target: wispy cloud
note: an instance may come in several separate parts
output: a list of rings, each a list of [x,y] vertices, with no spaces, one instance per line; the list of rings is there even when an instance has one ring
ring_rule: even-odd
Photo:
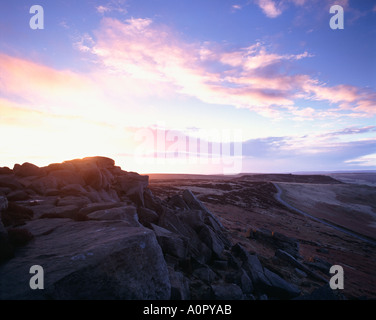
[[[60,21],[59,26],[60,26],[65,29],[67,30],[71,28],[70,27],[65,19],[64,19]]]
[[[221,54],[219,58],[222,63],[229,65],[233,67],[241,67],[246,70],[252,70],[266,67],[273,64],[278,63],[284,60],[299,60],[304,58],[314,56],[306,52],[295,55],[286,55],[272,54],[267,52],[265,47],[259,42],[256,44],[238,51],[229,52]]]
[[[345,128],[339,131],[331,132],[320,135],[322,136],[333,136],[352,135],[361,134],[365,133],[376,132],[376,126],[367,126],[365,127],[357,127]]]
[[[354,165],[362,167],[376,167],[376,153],[375,153],[367,155],[358,157],[353,159],[347,160],[344,162],[350,165]]]
[[[242,6],[238,4],[233,4],[235,5],[231,5],[233,6],[231,7],[233,11],[241,10],[242,8]]]
[[[353,141],[341,142],[335,139],[335,137],[324,134],[299,137],[288,136],[282,137],[273,137],[249,140],[243,143],[243,167],[248,168],[248,172],[257,171],[261,168],[265,171],[274,171],[277,166],[281,170],[291,171],[291,166],[296,171],[342,170],[351,169],[363,169],[367,167],[372,169],[376,166],[374,150],[376,149],[376,139],[364,139]]]
[[[94,41],[91,36],[87,33],[86,33],[82,35],[78,37],[78,38],[73,44],[74,47],[78,50],[82,52],[90,52],[91,50],[91,46],[95,45],[94,44]]]
[[[127,13],[127,9],[125,7],[126,5],[126,1],[124,0],[110,0],[110,1],[103,5],[99,5],[95,7],[97,12],[101,14],[105,14],[113,12],[117,12],[122,14],[126,14]]]
[[[105,6],[100,5],[96,7],[97,12],[101,13],[102,14],[107,13],[105,12],[110,12],[111,10],[110,8]]]

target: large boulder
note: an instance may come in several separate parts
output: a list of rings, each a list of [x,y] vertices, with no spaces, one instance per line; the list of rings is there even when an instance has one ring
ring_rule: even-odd
[[[50,175],[42,177],[36,180],[31,183],[30,188],[42,195],[44,195],[50,190],[54,190],[58,189],[58,183],[57,178],[51,175]]]
[[[9,201],[7,210],[2,213],[2,222],[4,223],[5,227],[12,226],[16,226],[21,225],[25,223],[25,221],[31,220],[34,214],[34,212],[29,208],[18,204],[14,202],[10,202]]]
[[[216,280],[218,280],[218,276],[217,275],[212,269],[205,265],[203,265],[194,270],[195,271],[191,274],[195,277],[199,279],[207,284],[211,284],[212,283]]]
[[[102,188],[107,189],[111,186],[113,185],[115,180],[113,175],[112,174],[109,169],[103,168],[101,168],[102,180]]]
[[[239,244],[237,244],[232,247],[232,251],[236,257],[238,257],[242,262],[242,267],[246,272],[255,287],[256,290],[265,292],[264,291],[271,287],[271,283],[266,277],[264,273],[264,269],[261,263],[256,255],[252,255],[247,252],[244,247]]]
[[[239,275],[239,285],[244,293],[247,294],[249,294],[253,292],[253,284],[246,272],[245,273],[244,269],[241,269]]]
[[[183,193],[182,197],[185,202],[189,207],[191,209],[196,210],[200,210],[205,212],[207,216],[207,223],[211,223],[213,228],[216,230],[223,229],[224,229],[223,225],[221,223],[204,205],[190,190],[186,189]]]
[[[90,186],[96,190],[107,189],[112,182],[113,176],[109,171],[114,165],[114,160],[103,157],[87,157],[89,158],[78,159],[67,161],[61,164],[52,164],[47,167],[47,170],[51,176],[56,177],[60,187],[70,184],[79,184],[83,186]]]
[[[53,219],[51,220],[35,220],[28,223],[26,227],[32,232],[35,238],[16,257],[0,266],[1,284],[0,299],[65,299],[69,300],[94,299],[119,299],[123,300],[135,299],[139,300],[170,299],[171,289],[168,269],[161,250],[153,231],[140,227],[128,227],[126,223],[115,221],[96,221],[76,222],[69,220]],[[29,286],[30,275],[29,270],[32,265],[41,265],[44,270],[44,290],[31,290]]]
[[[49,176],[55,178],[57,182],[57,186],[58,188],[62,188],[69,185],[78,185],[82,186],[85,183],[82,177],[78,175],[75,171],[64,169],[66,170],[55,170],[50,173]]]
[[[30,198],[29,194],[26,191],[22,190],[15,190],[11,192],[10,191],[7,195],[7,199],[8,197],[9,201],[21,201],[26,200]]]
[[[267,277],[271,284],[271,288],[268,291],[269,295],[281,299],[289,299],[297,297],[300,293],[300,289],[294,285],[286,281],[278,275],[275,273],[266,268],[265,267],[264,272],[265,276]]]
[[[143,202],[144,200],[144,206],[149,209],[155,211],[158,215],[162,215],[165,211],[165,208],[163,204],[162,203],[161,199],[153,195],[152,191],[148,188],[147,187],[144,191],[143,195],[144,197]]]
[[[153,224],[150,224],[155,234],[164,254],[168,254],[180,259],[180,260],[184,260],[187,256],[189,248],[189,239],[185,237],[176,234],[168,230]]]
[[[244,294],[251,294],[254,290],[252,282],[246,272],[241,268],[240,268],[236,271],[232,271],[225,274],[225,281],[228,283],[233,283],[238,285],[242,290]]]
[[[210,248],[201,240],[197,231],[192,228],[189,224],[185,223],[184,219],[181,219],[181,215],[177,212],[166,210],[160,217],[158,225],[171,232],[178,235],[183,238],[189,239],[189,250],[188,255],[201,262],[201,263],[205,263],[209,261],[212,257],[213,253],[212,248]]]
[[[37,166],[33,164],[26,162],[21,165],[17,164],[16,163],[13,169],[14,174],[21,177],[38,176],[44,175],[45,173],[45,171]]]
[[[12,174],[12,170],[8,167],[0,167],[0,175],[5,175]]]
[[[85,182],[85,184],[92,187],[96,190],[98,190],[104,187],[102,174],[101,173],[100,169],[93,164],[89,163],[88,163],[86,167],[80,169],[80,174]]]
[[[83,196],[87,195],[88,192],[79,184],[68,184],[61,188],[60,193],[60,195],[67,196],[65,195],[78,196],[83,195]]]
[[[169,267],[169,272],[171,287],[171,300],[188,300],[190,299],[190,295],[189,280],[182,272],[175,271],[173,268]]]
[[[158,214],[154,211],[147,208],[141,207],[140,207],[137,212],[138,212],[139,221],[144,225],[146,226],[150,226],[151,222],[152,223],[156,224],[158,222],[159,218]]]
[[[167,200],[167,203],[174,208],[178,209],[182,209],[185,210],[189,209],[189,207],[180,195],[175,195],[173,196]]]
[[[225,249],[225,245],[221,239],[219,237],[210,227],[204,226],[201,230],[199,234],[199,237],[201,241],[207,245],[207,247],[211,249],[215,258],[222,258],[222,254],[224,249]]]
[[[14,190],[21,189],[23,188],[22,184],[18,181],[14,175],[1,175],[0,178],[0,187],[7,188]]]
[[[122,174],[117,177],[117,183],[121,189],[122,191],[127,192],[135,187],[140,185],[145,189],[148,185],[149,177],[140,175],[138,173],[130,172],[123,172]]]
[[[126,172],[128,173],[124,173],[117,177],[116,183],[117,191],[124,194],[139,206],[145,206],[144,195],[145,190],[148,185],[149,177],[147,176],[142,176],[136,173],[130,172]]]

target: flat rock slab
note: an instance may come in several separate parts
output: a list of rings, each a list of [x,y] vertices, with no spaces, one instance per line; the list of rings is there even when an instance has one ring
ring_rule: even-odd
[[[127,222],[128,226],[133,227],[141,227],[141,225],[138,221],[138,218],[136,208],[132,206],[126,206],[122,207],[114,208],[109,209],[101,210],[90,213],[87,217],[92,220],[120,220],[126,222]]]
[[[25,227],[32,232],[35,237],[33,241],[19,251],[15,258],[5,263],[0,266],[0,299],[70,299],[74,300],[87,299],[138,299],[142,300],[151,299],[169,299],[171,290],[167,266],[153,231],[140,227],[128,227],[127,223],[108,221],[97,221],[75,222],[68,219],[31,220]],[[32,265],[41,265],[44,270],[44,290],[30,290],[29,283],[32,276],[29,272]]]

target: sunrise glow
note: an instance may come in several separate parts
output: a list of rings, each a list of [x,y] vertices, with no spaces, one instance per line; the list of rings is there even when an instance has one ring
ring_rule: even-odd
[[[345,27],[341,30],[332,30],[329,25],[331,0],[308,1],[304,0],[284,1],[264,0],[246,1],[125,0],[85,1],[38,1],[44,9],[44,30],[30,29],[30,1],[7,1],[2,7],[0,43],[0,129],[1,137],[0,166],[12,167],[16,163],[30,162],[41,165],[77,158],[100,155],[112,158],[125,170],[143,173],[208,173],[281,172],[336,170],[375,170],[376,130],[376,85],[375,31],[376,11],[373,1],[336,1],[345,11]]]

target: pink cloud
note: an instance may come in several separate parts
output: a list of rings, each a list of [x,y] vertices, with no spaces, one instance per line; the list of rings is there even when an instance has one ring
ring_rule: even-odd
[[[304,88],[309,92],[313,92],[316,100],[327,100],[333,103],[337,103],[342,101],[351,102],[355,101],[357,98],[357,88],[347,85],[340,85],[333,87],[325,87],[317,84],[309,83]]]
[[[128,19],[124,23],[114,19],[104,18],[101,27],[96,33],[96,38],[92,47],[91,51],[103,65],[106,70],[116,75],[144,81],[151,84],[157,92],[163,87],[165,92],[169,91],[195,97],[206,103],[232,105],[238,108],[246,108],[265,115],[274,116],[282,114],[277,109],[282,107],[284,113],[289,112],[288,106],[293,106],[296,98],[312,100],[328,101],[333,104],[339,104],[339,110],[345,109],[346,103],[352,108],[353,116],[363,113],[373,112],[373,104],[374,98],[368,95],[361,95],[360,89],[354,86],[344,85],[329,87],[305,74],[290,75],[279,73],[278,68],[271,72],[262,72],[265,68],[271,65],[279,66],[286,62],[292,62],[313,56],[307,52],[296,54],[280,54],[268,52],[260,42],[239,50],[233,51],[226,51],[214,44],[187,43],[180,40],[178,36],[170,29],[165,26],[156,24],[150,19]],[[320,111],[315,113],[312,109],[300,109],[296,105],[290,115],[302,117],[320,117]],[[211,71],[206,66],[212,62],[220,62],[225,69],[217,72]]]
[[[9,96],[14,96],[30,102],[32,104],[49,104],[48,108],[52,108],[57,104],[65,104],[66,109],[72,108],[71,102],[87,101],[89,103],[98,97],[93,86],[93,82],[88,78],[68,70],[56,70],[52,68],[23,59],[9,56],[4,54],[0,54],[0,92]]]
[[[68,70],[59,70],[25,59],[13,57],[0,53],[0,96],[10,102],[20,103],[30,109],[57,115],[85,117],[98,121],[106,121],[110,123],[119,122],[125,124],[130,122],[129,118],[118,110],[135,109],[135,104],[138,97],[146,97],[150,95],[167,95],[172,90],[163,85],[153,86],[150,81],[140,80],[121,74],[114,73],[110,70],[96,67],[90,73],[80,73]],[[92,50],[88,47],[85,52]]]
[[[282,10],[278,8],[277,7],[276,3],[272,0],[258,0],[257,3],[258,5],[269,18],[274,18],[279,16],[282,12]]]
[[[371,116],[376,114],[376,93],[371,91],[363,90],[357,87],[349,85],[339,85],[332,87],[326,87],[313,82],[311,81],[306,83],[303,87],[304,90],[309,93],[313,93],[313,98],[317,100],[326,100],[332,103],[339,103],[339,109],[348,110],[353,110],[353,111],[367,114]]]
[[[268,54],[263,46],[258,43],[241,51],[229,52],[222,52],[195,44],[188,44],[181,41],[169,30],[165,27],[156,25],[149,19],[130,19],[123,23],[114,19],[104,19],[101,28],[97,33],[97,43],[93,46],[92,51],[106,67],[115,72],[126,74],[132,77],[151,81],[156,86],[167,84],[175,88],[176,92],[196,97],[207,103],[228,104],[241,108],[248,108],[265,114],[267,109],[271,106],[285,106],[293,103],[287,91],[293,88],[285,78],[263,78],[248,74],[253,71],[284,60],[296,60],[306,57],[308,53],[297,55],[286,55]],[[229,67],[229,73],[216,72],[209,72],[205,66],[205,61],[219,61]],[[230,68],[241,68],[242,75]],[[270,89],[276,90],[272,93]]]
[[[136,81],[130,78],[112,74],[100,68],[90,73],[84,74],[66,70],[59,70],[27,60],[0,54],[0,96],[12,106],[12,102],[19,104],[26,109],[43,112],[53,115],[76,117],[116,124],[120,123],[125,125],[131,122],[126,111],[134,108],[135,96],[144,97],[155,92],[152,87],[142,81]],[[133,117],[133,123],[143,120]],[[125,112],[119,113],[119,109]],[[124,90],[128,91],[126,96]]]

